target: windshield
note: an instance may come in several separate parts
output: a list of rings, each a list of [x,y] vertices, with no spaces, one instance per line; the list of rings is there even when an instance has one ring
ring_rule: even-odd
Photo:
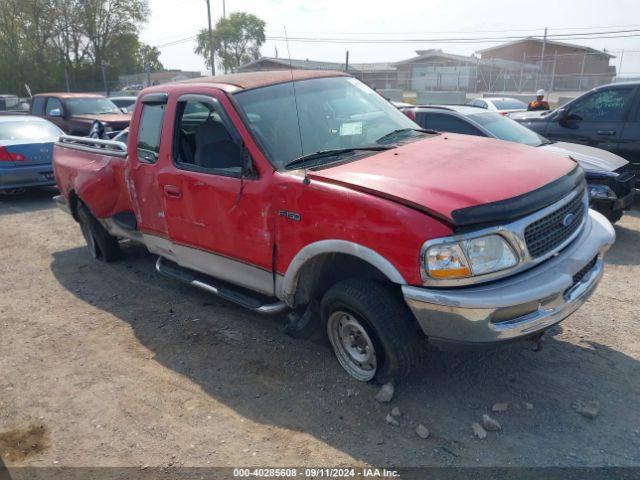
[[[523,126],[514,120],[496,113],[488,112],[484,112],[470,115],[469,118],[486,129],[497,138],[501,140],[510,141],[533,146],[538,146],[549,142],[548,140],[529,129]]]
[[[110,99],[116,106],[122,109],[125,109],[127,113],[128,112],[132,112],[134,110],[135,104],[135,98],[130,99],[120,98],[113,98],[115,99]]]
[[[121,113],[118,107],[110,100],[106,98],[70,98],[65,101],[66,108],[71,115],[98,114]]]
[[[521,109],[526,110],[528,105],[516,99],[496,99],[491,101],[498,110],[512,110]]]
[[[395,130],[420,128],[415,123],[365,84],[351,77],[329,77],[283,83],[237,93],[235,97],[250,127],[278,169],[296,158],[322,151],[346,148],[368,147]]]
[[[17,121],[15,122],[0,122],[0,141],[31,140],[50,140],[58,137],[64,133],[53,124],[49,122],[39,121]]]

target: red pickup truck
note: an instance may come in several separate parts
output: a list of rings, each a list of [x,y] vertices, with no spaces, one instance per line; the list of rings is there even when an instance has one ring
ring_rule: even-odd
[[[158,257],[157,270],[263,314],[291,310],[289,330],[302,334],[315,324],[323,328],[342,367],[356,379],[382,381],[404,377],[418,360],[419,342],[425,339],[439,346],[483,345],[534,337],[574,312],[593,292],[603,273],[603,255],[616,236],[605,217],[589,209],[583,171],[570,159],[510,142],[423,130],[367,86],[352,77],[337,72],[288,71],[234,74],[153,87],[141,91],[126,143],[64,136],[54,148],[54,171],[61,194],[55,201],[78,221],[93,256],[106,262],[118,258],[121,238],[139,242]]]

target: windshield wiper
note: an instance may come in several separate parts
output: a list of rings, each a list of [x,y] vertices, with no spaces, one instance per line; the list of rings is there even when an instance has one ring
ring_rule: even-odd
[[[392,138],[401,134],[415,132],[431,134],[437,134],[441,132],[429,129],[413,128],[403,128],[401,129],[397,129],[392,131],[376,140],[376,143],[381,143]]]
[[[359,151],[382,151],[391,149],[396,147],[385,145],[371,145],[372,146],[342,148],[340,149],[332,149],[320,151],[302,156],[291,161],[285,164],[285,169],[289,169],[291,167],[302,164],[310,160],[321,159]]]

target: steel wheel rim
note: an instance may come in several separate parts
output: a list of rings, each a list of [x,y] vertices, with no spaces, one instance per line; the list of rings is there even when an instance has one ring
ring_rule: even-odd
[[[330,316],[327,323],[327,332],[337,358],[342,367],[352,376],[361,381],[368,381],[374,378],[377,371],[377,360],[375,346],[362,322],[350,313],[342,311],[335,311]]]
[[[80,223],[82,233],[87,245],[88,250],[93,258],[97,258],[97,248],[95,240],[91,232],[89,226],[84,222]]]

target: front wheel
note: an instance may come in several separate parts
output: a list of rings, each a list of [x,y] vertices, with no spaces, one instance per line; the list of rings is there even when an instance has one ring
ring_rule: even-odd
[[[365,279],[350,279],[338,283],[328,290],[321,301],[321,318],[330,342],[337,359],[346,372],[358,381],[373,381],[380,383],[397,380],[407,376],[416,363],[418,355],[415,327],[411,314],[408,309],[388,288],[377,282]]]
[[[617,222],[622,218],[623,214],[623,210],[617,210],[611,211],[611,210],[603,214],[606,216],[606,217],[612,224]]]

